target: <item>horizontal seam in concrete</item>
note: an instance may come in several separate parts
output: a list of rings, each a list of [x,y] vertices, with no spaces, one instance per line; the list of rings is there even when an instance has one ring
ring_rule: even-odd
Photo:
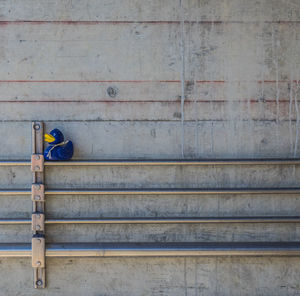
[[[118,21],[114,20],[110,21],[106,20],[92,21],[80,21],[64,20],[66,21],[52,20],[47,21],[45,20],[9,20],[5,21],[0,21],[0,25],[19,24],[23,25],[24,24],[42,25],[43,24],[52,24],[75,25],[92,25],[109,24],[113,25],[132,24],[174,24],[178,25],[182,22],[179,20],[173,20],[175,21],[167,20],[157,20],[133,21],[128,21],[122,20]],[[228,20],[224,21],[220,20],[206,20],[204,21],[184,20],[184,24],[219,24],[217,25],[226,24],[263,24],[261,23],[268,24],[300,24],[300,20],[288,20],[266,21],[253,21],[231,20],[233,21]]]
[[[0,80],[0,83],[181,83],[181,81],[179,80]],[[221,80],[195,80],[194,82],[199,84],[212,83],[216,84],[237,83],[260,83],[258,84],[265,83],[300,83],[300,80],[264,80],[256,80],[258,81],[252,80],[235,80],[231,81]],[[189,83],[191,81],[187,80],[186,79],[185,83]]]
[[[122,120],[114,119],[90,119],[74,120],[70,119],[62,120],[57,120],[53,119],[55,120],[44,120],[44,122],[128,122],[132,123],[139,122],[151,122],[155,123],[166,122],[181,122],[181,120],[180,119],[176,120],[168,120],[162,119],[164,120],[150,119],[131,119],[133,120],[127,119]],[[196,120],[195,119],[191,120],[185,120],[184,123],[207,122],[231,122],[234,120],[232,119],[200,119]],[[234,121],[238,123],[239,122],[275,122],[279,123],[277,119],[236,119],[235,117]],[[1,120],[0,118],[0,122],[32,122],[32,119],[24,120],[7,120],[5,119]],[[295,119],[290,120],[288,119],[282,119],[284,120],[279,120],[279,122],[295,122],[296,124],[297,120]]]
[[[164,120],[148,119],[150,120],[145,119],[139,120],[141,119],[131,119],[133,120],[126,119],[122,120],[108,119],[84,119],[80,120],[43,120],[45,123],[50,122],[75,122],[73,123],[79,122],[83,123],[84,122],[100,122],[98,123],[105,122],[130,122],[128,123],[143,122],[160,123],[169,122],[180,123],[181,121],[180,119],[176,120]],[[267,123],[272,122],[278,123],[278,119],[234,119],[235,123],[244,122],[263,122]],[[224,120],[220,119],[199,119],[197,120],[193,119],[195,120],[185,120],[185,123],[192,123],[194,124],[198,122],[232,122],[234,120],[233,119]],[[31,119],[27,120],[7,120],[3,119],[2,121],[0,118],[0,122],[4,123],[5,122],[11,123],[24,122],[32,122],[32,120]],[[296,119],[288,120],[289,119],[285,119],[283,120],[279,120],[279,122],[291,122],[296,123],[297,121]]]
[[[67,103],[71,102],[72,103],[168,103],[177,104],[182,103],[178,100],[107,100],[103,99],[97,100],[85,100],[79,99],[81,100],[71,99],[56,99],[46,100],[42,99],[34,100],[1,100],[0,98],[0,103]],[[290,99],[278,99],[280,100],[272,99],[266,99],[262,100],[256,99],[249,99],[245,98],[244,100],[229,100],[231,99],[226,100],[222,99],[218,100],[202,100],[197,98],[194,100],[185,100],[185,103],[233,103],[231,102],[243,103],[290,103]],[[300,99],[296,101],[300,103]]]

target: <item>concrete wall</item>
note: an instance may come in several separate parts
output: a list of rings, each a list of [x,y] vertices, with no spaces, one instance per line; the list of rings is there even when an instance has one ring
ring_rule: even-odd
[[[75,143],[75,159],[131,158],[237,157],[300,157],[299,131],[300,27],[300,4],[295,0],[163,0],[103,0],[0,0],[0,159],[29,159],[31,151],[31,120],[43,120],[47,131],[57,126]],[[47,290],[34,291],[32,287],[31,259],[0,259],[0,295],[123,295],[300,295],[300,258],[135,258],[47,259]],[[300,197],[296,195],[264,196],[157,196],[52,196],[47,199],[47,216],[52,218],[93,217],[203,216],[266,215],[300,215]],[[65,187],[203,187],[260,187],[299,186],[299,168],[294,166],[270,166],[249,167],[231,166],[188,167],[80,168],[47,168],[46,180],[48,188]],[[296,224],[239,224],[207,225],[64,225],[47,227],[47,241],[54,242],[153,241],[157,242],[196,241],[300,241],[300,227]],[[30,218],[32,204],[28,197],[7,197],[0,199],[0,218]],[[28,168],[0,168],[0,188],[30,188],[31,176]],[[30,226],[0,226],[0,242],[29,242],[31,237]]]

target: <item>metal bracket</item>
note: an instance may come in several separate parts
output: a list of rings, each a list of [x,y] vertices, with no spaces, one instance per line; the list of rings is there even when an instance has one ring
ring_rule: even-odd
[[[39,213],[37,212],[32,214],[32,231],[36,233],[36,232],[40,232],[45,230],[45,217],[44,213]]]
[[[45,286],[45,238],[42,236],[34,236],[32,239],[32,266],[34,269],[34,287],[37,288],[44,288]]]
[[[42,184],[32,184],[32,191],[31,198],[33,202],[44,202],[45,200],[45,196],[44,191],[45,193],[44,185]]]
[[[41,154],[33,154],[31,157],[31,171],[34,172],[43,172],[44,170],[44,156]]]
[[[45,238],[41,236],[34,236],[32,239],[32,266],[35,267],[45,267]]]
[[[43,122],[32,122],[32,145],[31,168],[33,178],[33,182],[31,190],[31,196],[33,208],[32,219],[32,229],[33,233],[32,242],[32,266],[34,269],[34,288],[45,288],[46,284],[45,267],[45,197],[44,174],[44,166],[43,145]]]

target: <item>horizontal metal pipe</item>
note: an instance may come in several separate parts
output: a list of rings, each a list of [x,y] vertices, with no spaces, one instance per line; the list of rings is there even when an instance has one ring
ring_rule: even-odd
[[[226,223],[300,223],[300,216],[274,216],[270,217],[266,216],[259,216],[257,217],[178,217],[160,218],[154,217],[120,218],[97,218],[57,219],[48,219],[44,222],[47,224],[185,224],[192,223],[196,224],[205,223],[219,223],[217,224]],[[0,219],[0,224],[5,225],[10,225],[31,224],[31,219]]]
[[[270,159],[266,158],[264,159],[159,159],[147,160],[143,159],[139,160],[124,159],[102,160],[82,160],[60,161],[46,161],[44,166],[159,166],[170,165],[174,166],[181,165],[198,165],[202,166],[213,165],[300,165],[300,159],[288,159],[284,158]],[[0,160],[0,166],[30,166],[31,164],[29,160]]]
[[[31,164],[31,162],[26,160],[1,160],[0,162],[0,166],[30,166]]]
[[[22,225],[31,224],[31,219],[0,219],[0,225]]]
[[[242,188],[238,189],[234,188],[230,189],[198,189],[200,188],[171,189],[165,188],[161,189],[104,189],[49,189],[44,192],[48,195],[193,195],[224,194],[300,194],[300,188]]]
[[[0,257],[31,257],[31,244],[26,244],[18,243],[14,244],[2,243],[0,245]]]
[[[209,243],[113,243],[91,244],[87,243],[69,244],[48,244],[46,247],[46,256],[49,257],[146,257],[162,257],[185,256],[300,256],[300,242],[257,242],[259,243],[247,242],[241,243],[237,242],[223,243],[215,243],[211,242]],[[0,257],[31,257],[31,244],[2,244],[0,247]]]
[[[300,164],[300,159],[218,159],[207,159],[209,160],[202,159],[172,159],[150,160],[126,160],[119,159],[121,160],[77,160],[62,162],[45,162],[46,166],[106,166],[159,166],[170,165],[174,166],[187,165],[237,165],[284,165],[293,165]]]
[[[31,193],[31,189],[0,189],[0,195],[30,195]]]
[[[252,194],[300,194],[300,188],[219,188],[215,189],[187,188],[181,188],[183,189],[176,188],[168,189],[170,188],[148,189],[129,189],[125,188],[121,189],[110,189],[102,188],[100,189],[46,189],[44,194],[51,195],[202,195],[235,194],[239,195]],[[31,193],[30,189],[0,189],[0,195],[30,195]]]

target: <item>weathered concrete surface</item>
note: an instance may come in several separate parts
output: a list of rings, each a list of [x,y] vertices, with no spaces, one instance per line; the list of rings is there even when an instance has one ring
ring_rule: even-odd
[[[139,166],[69,166],[65,167],[57,166],[52,166],[46,167],[45,172],[47,176],[46,184],[48,189],[63,188],[171,188],[268,188],[295,187],[299,186],[300,169],[298,165],[252,165],[247,166],[243,165],[187,166],[144,166]],[[29,166],[25,167],[4,167],[0,168],[0,188],[30,188],[31,179]]]
[[[181,15],[178,2],[170,0],[161,1],[159,0],[154,0],[150,2],[145,0],[124,0],[121,7],[119,1],[115,0],[106,0],[101,2],[97,1],[79,0],[74,1],[65,0],[61,1],[57,0],[13,0],[11,1],[1,1],[1,20],[8,21],[23,20],[38,21],[42,20],[47,21],[89,21],[93,20],[98,21],[177,21],[181,20]],[[253,4],[246,0],[214,0],[210,1],[192,0],[182,1],[184,19],[209,21],[213,20],[222,21],[226,20],[237,21],[298,21],[300,15],[298,3],[294,0],[285,0],[287,1],[274,0],[271,2],[267,0],[261,0]]]
[[[0,273],[3,285],[0,295],[72,295],[76,296],[87,295],[97,296],[102,295],[132,296],[179,295],[245,295],[249,296],[256,295],[276,296],[287,295],[297,295],[299,288],[299,271],[300,262],[299,258],[287,258],[283,260],[279,258],[156,258],[86,258],[80,259],[52,258],[47,261],[49,287],[43,291],[33,291],[31,285],[31,271],[29,259],[2,259]],[[18,279],[15,283],[7,276],[7,272],[13,274]]]
[[[299,157],[300,7],[298,1],[198,0],[165,1],[129,0],[118,1],[76,0],[1,0],[0,6],[0,159],[29,159],[31,151],[31,120],[44,120],[46,131],[59,127],[75,144],[74,159],[124,158],[241,157]],[[111,258],[55,259],[47,260],[48,289],[41,291],[33,291],[30,259],[0,259],[0,295],[139,295],[300,295],[299,276],[300,258]],[[300,197],[296,195],[250,195],[164,196],[149,196],[49,196],[46,207],[47,216],[53,218],[96,217],[128,217],[300,215]],[[47,168],[46,181],[49,188],[122,187],[264,187],[299,186],[299,166],[197,167],[170,167],[100,168]],[[149,241],[300,241],[299,225],[286,224],[127,225],[75,225],[47,226],[47,241],[64,242]],[[29,218],[31,210],[30,196],[0,196],[0,218]],[[0,168],[0,188],[29,188],[31,180],[29,168]],[[0,242],[30,242],[30,226],[6,226],[0,225]]]
[[[223,121],[184,122],[184,139],[182,143],[182,126],[180,122],[158,121],[62,121],[46,122],[47,132],[53,128],[59,128],[63,130],[66,137],[72,139],[75,144],[74,158],[78,159],[117,158],[136,158],[140,157],[157,158],[171,158],[182,157],[182,145],[185,157],[289,157],[299,156],[299,145],[297,128],[297,122],[271,121],[241,121],[237,120]],[[31,121],[11,122],[1,122],[0,136],[7,139],[0,146],[1,155],[3,159],[29,159],[31,151]]]
[[[1,25],[0,39],[2,43],[1,80],[82,80],[101,81],[109,80],[124,81],[143,81],[147,80],[164,81],[180,80],[182,68],[181,63],[180,49],[184,40],[186,48],[186,79],[221,81],[225,80],[229,82],[235,81],[280,80],[290,80],[291,75],[298,76],[300,69],[294,63],[299,59],[300,53],[296,49],[299,45],[298,23],[251,24],[221,23],[216,24],[198,23],[187,23],[182,34],[180,30],[180,23],[145,24],[127,23],[98,23],[94,24],[62,23],[17,23]]]

